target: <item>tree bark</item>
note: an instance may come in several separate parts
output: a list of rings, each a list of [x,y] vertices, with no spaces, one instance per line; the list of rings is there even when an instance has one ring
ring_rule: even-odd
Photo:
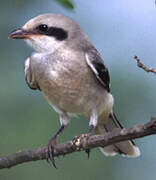
[[[74,152],[81,151],[85,150],[89,148],[90,149],[98,147],[103,147],[122,141],[135,139],[154,134],[156,134],[156,118],[152,118],[151,121],[145,124],[137,125],[131,128],[116,129],[111,132],[106,133],[103,135],[96,135],[88,137],[84,135],[77,136],[74,140],[66,142],[67,143],[57,144],[56,147],[55,151],[53,156],[57,156],[69,154]],[[0,169],[12,167],[22,163],[33,161],[42,160],[46,159],[47,152],[47,148],[46,146],[44,147],[40,147],[36,149],[20,152],[3,157],[0,158]]]

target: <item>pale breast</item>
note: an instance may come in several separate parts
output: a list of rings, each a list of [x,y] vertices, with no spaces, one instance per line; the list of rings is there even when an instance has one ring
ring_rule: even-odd
[[[104,88],[102,87],[96,79],[93,74],[88,67],[84,59],[84,55],[77,52],[73,53],[65,49],[56,53],[50,54],[34,54],[31,60],[32,69],[36,79],[43,93],[49,102],[59,109],[66,112],[75,113],[83,113],[92,110],[93,106],[100,106],[101,100],[105,98]]]

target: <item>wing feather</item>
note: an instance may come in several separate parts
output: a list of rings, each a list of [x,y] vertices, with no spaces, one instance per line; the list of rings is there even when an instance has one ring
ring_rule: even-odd
[[[96,50],[91,50],[93,51],[89,51],[85,54],[85,58],[88,65],[93,72],[100,83],[106,88],[109,93],[110,91],[110,79],[108,70],[104,64],[104,63],[99,54]]]
[[[28,57],[25,62],[24,66],[25,78],[28,85],[31,89],[36,90],[40,90],[40,88],[36,81],[35,80],[35,79],[31,71],[30,62],[30,57]]]

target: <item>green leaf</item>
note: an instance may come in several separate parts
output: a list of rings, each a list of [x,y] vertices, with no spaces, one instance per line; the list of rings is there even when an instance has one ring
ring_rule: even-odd
[[[72,2],[69,0],[56,0],[56,1],[65,7],[69,9],[74,9],[74,5],[73,2]]]

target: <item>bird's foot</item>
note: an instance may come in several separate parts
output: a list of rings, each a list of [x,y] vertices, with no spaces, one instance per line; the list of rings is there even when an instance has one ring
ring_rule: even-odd
[[[88,141],[91,135],[91,133],[87,133],[89,134],[82,134],[75,136],[73,140],[73,144],[75,145],[77,150],[80,151],[84,149],[84,147],[85,149],[88,144]],[[84,151],[88,154],[88,159],[90,156],[90,149],[88,148]]]
[[[54,157],[55,147],[57,143],[56,142],[56,138],[55,137],[51,139],[48,144],[47,149],[47,162],[49,162],[49,158],[51,162],[54,167],[57,168],[56,166]]]
[[[86,149],[85,151],[87,154],[89,160],[91,150],[90,149]]]

